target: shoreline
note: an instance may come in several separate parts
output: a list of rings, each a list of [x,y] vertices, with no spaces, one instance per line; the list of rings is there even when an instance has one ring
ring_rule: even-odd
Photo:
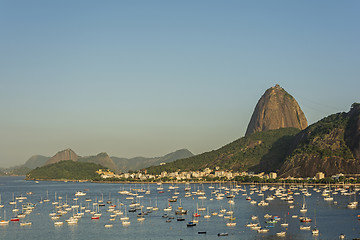
[[[166,184],[221,184],[225,184],[254,185],[297,185],[312,186],[310,185],[319,186],[325,186],[329,185],[334,186],[360,186],[360,183],[334,183],[330,184],[326,183],[294,183],[274,182],[270,183],[258,182],[247,182],[225,181],[197,181],[195,182],[189,181],[184,182],[168,181],[151,182],[147,181],[142,182],[132,181],[104,181],[82,180],[59,179],[28,179],[24,176],[24,180],[29,181],[40,181],[65,182],[77,182],[82,183],[86,182],[91,183],[117,184],[159,184],[157,183]]]

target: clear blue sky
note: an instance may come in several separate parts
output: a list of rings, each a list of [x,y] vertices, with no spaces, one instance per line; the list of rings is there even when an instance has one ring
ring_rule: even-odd
[[[328,0],[310,1],[237,1],[186,0],[182,1],[102,1],[80,0],[74,1],[0,0],[0,168],[24,163],[30,156],[37,154],[52,156],[58,151],[69,147],[82,156],[106,152],[112,156],[124,157],[147,156],[160,156],[178,149],[186,148],[196,154],[216,149],[244,135],[253,110],[258,100],[267,88],[279,84],[297,99],[310,124],[330,114],[348,110],[353,102],[359,102],[360,77],[360,1],[334,1]]]

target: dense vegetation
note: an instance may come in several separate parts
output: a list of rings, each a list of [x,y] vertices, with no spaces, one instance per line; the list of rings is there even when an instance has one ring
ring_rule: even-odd
[[[337,156],[346,159],[354,159],[353,155],[350,149],[347,145],[345,141],[344,135],[345,129],[348,123],[349,118],[347,113],[338,113],[329,116],[314,124],[308,127],[301,139],[295,150],[293,151],[292,156],[300,154],[317,155],[322,158],[331,157]]]
[[[35,179],[46,180],[57,179],[78,180],[100,180],[100,176],[95,172],[100,169],[107,169],[101,165],[92,163],[76,162],[69,160],[67,161],[62,161],[52,164],[37,168],[31,171],[27,175],[27,179]]]
[[[318,172],[323,172],[327,177],[339,173],[356,174],[360,173],[359,156],[355,154],[359,152],[359,138],[360,108],[358,104],[353,104],[350,112],[333,114],[313,124],[297,135],[294,144],[291,155],[287,157],[279,172],[279,176],[310,177],[314,176]]]
[[[293,138],[300,130],[295,128],[285,128],[281,129],[273,130],[263,132],[259,132],[239,139],[216,150],[191,157],[190,158],[182,159],[160,166],[147,167],[148,173],[154,174],[158,174],[164,171],[171,172],[176,171],[179,169],[183,171],[189,171],[202,170],[207,167],[213,169],[217,167],[224,170],[229,169],[236,171],[244,171],[248,170],[253,171],[263,171],[267,172],[277,170],[289,152],[288,151]]]

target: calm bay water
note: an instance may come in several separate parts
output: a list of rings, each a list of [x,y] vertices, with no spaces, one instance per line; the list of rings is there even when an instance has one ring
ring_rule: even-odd
[[[156,184],[115,184],[56,182],[42,182],[26,181],[21,177],[0,177],[0,185],[1,203],[5,207],[0,209],[0,217],[4,219],[4,208],[8,220],[21,212],[21,205],[30,202],[37,205],[32,212],[24,217],[20,222],[32,222],[32,226],[20,226],[19,222],[11,222],[7,225],[0,227],[0,239],[14,240],[31,239],[144,239],[263,239],[338,239],[340,234],[344,233],[347,239],[360,238],[360,223],[357,219],[360,210],[347,208],[347,204],[354,199],[354,195],[349,196],[343,195],[339,192],[333,195],[334,201],[325,201],[322,192],[315,192],[313,188],[307,188],[311,196],[305,197],[308,210],[305,214],[299,212],[304,200],[303,194],[293,194],[294,200],[294,208],[289,208],[289,203],[278,198],[270,201],[268,206],[252,205],[246,198],[245,193],[258,203],[264,198],[255,192],[250,196],[250,185],[244,185],[237,187],[247,190],[235,192],[234,204],[228,204],[229,198],[218,200],[211,192],[219,188],[219,184],[190,184],[190,193],[199,190],[204,190],[206,199],[198,199],[199,195],[194,194],[190,197],[184,197],[186,184],[172,185],[178,187],[176,191],[169,189],[170,184],[163,184],[164,193],[159,193]],[[55,226],[49,214],[55,211],[55,196],[59,202],[66,202],[70,205],[79,205],[95,212],[97,207],[93,203],[101,199],[106,203],[109,199],[119,209],[125,212],[131,222],[129,226],[123,226],[118,215],[114,221],[110,221],[112,212],[107,211],[111,203],[98,208],[102,214],[99,220],[91,220],[91,213],[85,212],[76,225],[68,225],[65,220],[73,215],[75,211],[70,211],[55,221],[64,221],[63,226]],[[150,195],[140,191],[137,196],[133,196],[144,208],[158,206],[159,210],[147,214],[143,222],[137,221],[137,214],[141,211],[131,212],[125,211],[125,206],[129,206],[131,200],[127,199],[128,195],[118,194],[120,190],[128,190],[139,189],[150,190]],[[213,215],[212,212],[220,213],[223,208],[234,211],[236,226],[232,227],[225,226],[229,219]],[[197,206],[207,208],[211,217],[206,220],[203,216],[207,214],[207,210],[199,212],[201,216],[195,227],[187,227],[187,223],[193,219],[192,215],[196,210]],[[250,222],[259,222],[262,227],[267,227],[271,230],[266,233],[259,233],[245,226]],[[180,199],[182,208],[188,210],[188,214],[183,216],[186,221],[178,221],[174,211],[180,204]],[[310,230],[300,230],[300,225],[315,226],[320,230],[319,236],[313,236]],[[265,223],[264,214],[276,215],[282,219],[277,223]],[[22,196],[28,198],[21,203],[17,202],[16,206],[8,203],[13,200],[13,196]],[[298,218],[293,218],[294,215],[311,217],[313,221],[309,223],[301,223]],[[168,199],[174,196],[174,192],[178,192],[178,202],[169,203]],[[73,200],[77,191],[85,191],[87,196],[79,196],[77,201]],[[263,192],[265,199],[268,195],[272,195],[276,192],[268,190]],[[276,232],[286,231],[286,237],[277,237]],[[174,218],[169,222],[162,216],[166,213]],[[163,211],[170,203],[174,210],[170,212]],[[231,190],[231,185],[223,185],[221,190],[224,194],[227,186]],[[289,224],[286,228],[279,225],[285,221]],[[217,233],[228,233],[228,236],[219,237]],[[250,220],[253,215],[258,216],[258,220]],[[105,224],[112,224],[112,228],[104,228]],[[48,197],[50,202],[39,203]],[[293,193],[300,193],[300,189],[295,189]],[[12,211],[15,207],[19,209],[17,213]],[[207,234],[197,234],[202,230]],[[208,189],[211,185],[215,189]],[[26,194],[32,191],[32,195]],[[62,197],[61,201],[57,197]]]

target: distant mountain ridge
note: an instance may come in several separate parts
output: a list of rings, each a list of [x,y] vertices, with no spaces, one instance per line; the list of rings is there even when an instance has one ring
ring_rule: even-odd
[[[158,165],[162,162],[169,162],[174,161],[180,158],[185,158],[193,155],[189,150],[185,149],[178,150],[161,157],[150,158],[140,157],[132,158],[130,159],[114,157],[110,157],[107,153],[104,152],[94,156],[79,157],[73,150],[69,149],[64,150],[60,151],[47,161],[45,165],[56,163],[62,161],[70,160],[74,161],[95,163],[106,167],[115,172],[126,172],[130,170],[137,170],[154,165]]]
[[[34,155],[27,160],[24,165],[21,166],[26,167],[30,169],[35,169],[37,167],[42,166],[51,158],[49,157],[48,157],[40,155]]]
[[[86,156],[82,157],[78,155],[72,150],[69,148],[58,152],[52,157],[48,157],[40,155],[35,155],[31,157],[22,165],[10,168],[4,169],[0,169],[0,175],[12,174],[19,175],[24,175],[31,170],[40,167],[53,164],[58,162],[70,160],[76,162],[83,162],[99,164],[115,172],[126,172],[130,170],[134,171],[138,170],[154,165],[158,165],[163,162],[167,163],[181,158],[185,158],[193,155],[189,150],[185,149],[181,149],[163,156],[159,157],[149,158],[143,157],[129,158],[131,159],[126,158],[110,157],[107,153],[103,152],[98,154],[94,156]]]
[[[112,158],[110,158],[108,154],[104,152],[99,154],[95,156],[82,157],[78,159],[79,162],[85,162],[99,164],[112,170],[116,172],[119,172],[119,170]]]
[[[111,157],[114,161],[119,169],[123,172],[128,172],[126,171],[132,170],[133,171],[138,170],[155,165],[160,165],[160,163],[167,163],[172,162],[179,159],[186,158],[193,156],[193,153],[186,149],[181,149],[174,152],[165,155],[160,157],[149,158],[141,157],[129,158],[125,158]]]

